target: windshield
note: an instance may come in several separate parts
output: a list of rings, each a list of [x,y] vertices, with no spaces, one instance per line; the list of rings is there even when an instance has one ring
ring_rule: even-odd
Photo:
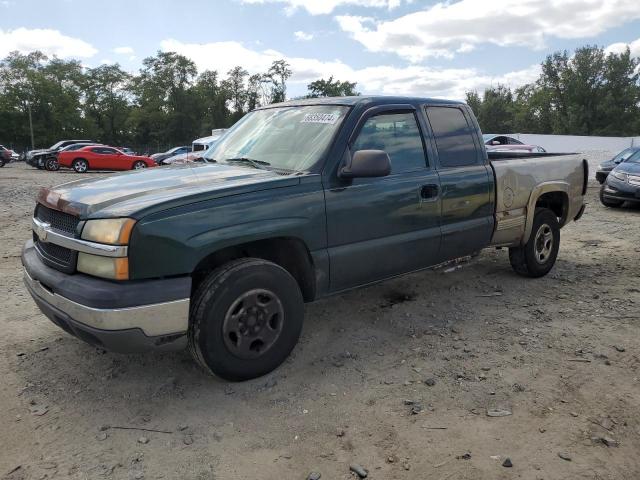
[[[280,107],[254,111],[247,115],[228,132],[224,135],[222,139],[206,152],[204,158],[210,161],[224,162],[236,159],[252,160],[250,166],[258,164],[272,168],[293,171],[306,171],[321,159],[347,112],[347,107],[331,105]]]
[[[640,150],[636,150],[634,153],[633,151],[627,159],[626,157],[625,163],[640,163]]]
[[[613,159],[614,162],[619,163],[624,161],[640,150],[633,148],[627,148],[615,156]]]
[[[52,150],[56,149],[60,147],[64,144],[64,141],[60,141],[50,147],[50,150]]]

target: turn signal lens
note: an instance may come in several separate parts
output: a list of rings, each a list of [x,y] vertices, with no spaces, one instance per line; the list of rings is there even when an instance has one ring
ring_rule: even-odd
[[[77,262],[77,271],[99,277],[116,280],[128,280],[129,276],[129,271],[128,258],[124,257],[108,257],[95,255],[79,252]]]
[[[132,230],[136,222],[134,219],[126,218],[115,218],[113,219],[108,219],[88,220],[83,228],[81,238],[87,240],[105,244],[116,245],[128,245]]]

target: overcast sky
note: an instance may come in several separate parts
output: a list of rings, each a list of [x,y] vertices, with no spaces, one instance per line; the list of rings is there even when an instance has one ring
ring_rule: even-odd
[[[640,0],[453,0],[446,2],[410,0],[0,0],[0,58],[13,50],[26,52],[38,49],[50,55],[79,59],[87,66],[118,62],[125,70],[137,71],[143,58],[162,50],[179,52],[191,58],[200,70],[215,69],[223,73],[240,64],[252,73],[265,71],[274,59],[288,59],[294,72],[288,94],[292,96],[303,94],[309,81],[332,75],[341,80],[358,81],[358,91],[365,93],[418,95],[461,99],[466,91],[500,83],[517,86],[536,78],[545,54],[592,43],[619,51],[629,44],[635,56],[640,56]]]

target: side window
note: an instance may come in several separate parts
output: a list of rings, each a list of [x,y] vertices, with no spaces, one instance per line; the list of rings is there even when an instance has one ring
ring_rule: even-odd
[[[102,148],[101,151],[102,149],[101,153],[105,154],[109,154],[109,155],[117,153],[116,152],[116,150],[112,148]]]
[[[92,147],[91,152],[99,154],[103,153],[102,150],[102,148],[93,148]]]
[[[352,152],[360,150],[383,150],[389,155],[392,167],[391,174],[401,173],[426,168],[426,159],[421,136],[414,113],[408,112],[404,113],[392,113],[375,115],[366,121],[352,146]]]
[[[446,168],[473,165],[477,164],[478,160],[476,148],[473,138],[472,130],[468,124],[462,110],[454,107],[427,107],[426,112],[434,135],[441,167]]]

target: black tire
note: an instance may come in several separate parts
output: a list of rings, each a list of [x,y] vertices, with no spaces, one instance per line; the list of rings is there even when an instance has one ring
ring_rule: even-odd
[[[275,369],[287,358],[299,339],[304,317],[304,306],[302,294],[296,280],[283,268],[271,262],[253,258],[245,258],[232,261],[212,271],[202,282],[192,297],[190,312],[189,348],[195,360],[206,370],[228,381],[243,381],[264,375]],[[257,329],[257,334],[246,330]],[[254,296],[258,303],[251,303]]]
[[[60,167],[58,162],[56,158],[50,158],[45,161],[45,169],[48,171],[55,171],[59,170]]]
[[[72,167],[76,173],[84,173],[89,170],[89,165],[87,161],[87,160],[81,158],[79,159],[75,159],[72,163]]]
[[[133,170],[140,169],[144,169],[148,167],[144,161],[137,161],[133,163],[132,168]]]
[[[5,164],[5,160],[2,158],[0,158],[0,168],[4,167]]]
[[[618,208],[622,206],[624,202],[624,201],[608,199],[607,200],[604,196],[604,190],[605,186],[603,185],[600,189],[599,195],[600,201],[605,207],[612,208]]]
[[[558,220],[555,214],[551,210],[544,208],[536,209],[530,238],[524,246],[518,247],[513,247],[509,249],[509,257],[511,265],[515,272],[524,276],[536,278],[546,275],[553,267],[556,261],[559,250],[560,242],[560,228]]]

